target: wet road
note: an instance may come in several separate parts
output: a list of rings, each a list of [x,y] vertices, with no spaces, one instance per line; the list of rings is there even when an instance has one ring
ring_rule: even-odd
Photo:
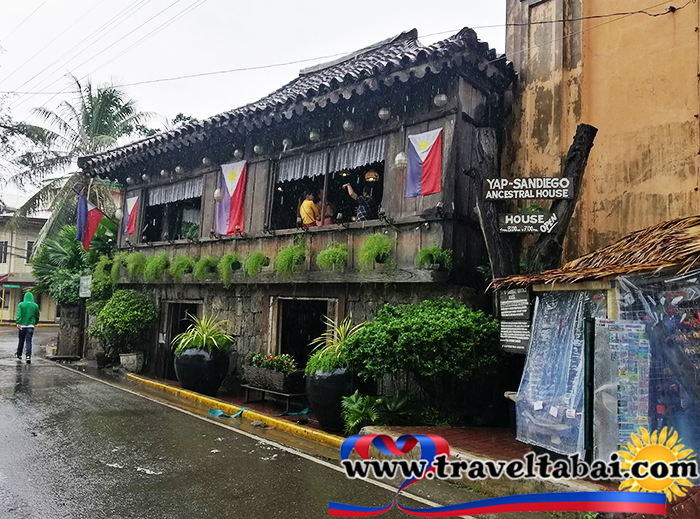
[[[36,353],[30,366],[12,359],[16,330],[0,327],[0,518],[163,518],[176,519],[240,517],[255,518],[328,517],[328,500],[371,506],[382,506],[391,500],[392,492],[361,481],[351,481],[331,467],[283,448],[197,418],[92,379],[43,359]],[[37,329],[37,343],[55,331]],[[406,517],[395,510],[384,517]],[[422,506],[406,499],[408,506]]]

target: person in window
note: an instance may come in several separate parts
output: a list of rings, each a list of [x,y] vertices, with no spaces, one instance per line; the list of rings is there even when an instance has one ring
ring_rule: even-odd
[[[319,221],[318,225],[330,225],[334,223],[335,210],[332,204],[327,200],[325,206],[324,210],[322,210],[323,190],[318,192],[318,202],[315,204],[320,214],[324,215],[322,224]]]
[[[314,201],[314,193],[312,190],[308,190],[305,194],[305,199],[301,204],[299,212],[304,227],[312,227],[320,224],[321,214]]]
[[[341,187],[347,190],[349,196],[357,202],[357,206],[356,221],[363,221],[374,220],[378,218],[378,203],[372,198],[370,189],[367,185],[363,187],[362,195],[358,196],[353,189],[352,184],[345,184]]]

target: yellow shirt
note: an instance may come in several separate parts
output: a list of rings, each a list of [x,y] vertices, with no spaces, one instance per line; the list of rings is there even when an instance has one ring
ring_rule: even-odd
[[[320,218],[320,213],[318,209],[312,200],[304,200],[300,207],[300,215],[302,219],[302,224],[309,224],[313,223]]]

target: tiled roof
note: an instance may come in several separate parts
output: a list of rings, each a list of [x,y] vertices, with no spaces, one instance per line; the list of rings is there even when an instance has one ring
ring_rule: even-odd
[[[437,74],[445,67],[468,67],[473,70],[478,70],[485,80],[502,89],[512,82],[514,75],[512,64],[478,39],[473,29],[465,28],[455,35],[429,46],[421,46],[414,29],[351,54],[335,61],[303,70],[297,78],[258,101],[169,132],[159,134],[103,153],[79,158],[78,164],[83,170],[104,173],[129,162],[134,163],[148,155],[154,156],[207,139],[210,131],[222,128],[232,131],[241,127],[250,130],[281,121],[328,104],[379,89],[381,83],[390,88],[396,81],[407,82],[411,77],[422,78],[429,72]]]

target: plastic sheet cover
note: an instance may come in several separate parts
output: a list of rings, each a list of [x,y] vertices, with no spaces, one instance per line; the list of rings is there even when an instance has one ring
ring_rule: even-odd
[[[677,430],[684,444],[697,452],[700,447],[700,269],[682,275],[628,276],[620,277],[616,286],[620,318],[639,320],[646,324],[651,354],[649,377],[649,425],[651,430],[659,430],[665,426],[669,426]]]
[[[561,454],[584,453],[582,420],[583,406],[583,325],[585,317],[606,317],[606,299],[604,291],[544,292],[537,299],[529,350],[516,402],[517,424],[517,439]]]

